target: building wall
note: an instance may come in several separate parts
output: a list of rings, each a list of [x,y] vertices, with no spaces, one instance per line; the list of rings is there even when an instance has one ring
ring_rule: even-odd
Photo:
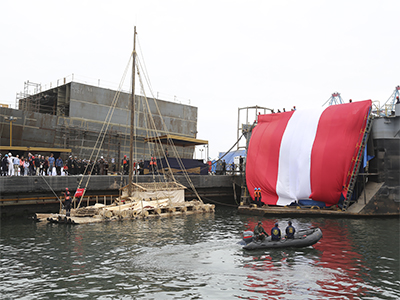
[[[126,127],[130,127],[130,95],[126,93],[118,93],[112,90],[71,82],[71,91],[69,107],[69,116],[77,119],[98,121],[100,122],[93,122],[92,126],[99,128],[106,119],[112,104],[115,103],[115,108],[110,119],[110,123],[115,131],[126,132]],[[168,131],[187,137],[196,137],[197,125],[197,107],[159,100],[157,100],[157,104]],[[151,127],[145,119],[143,106],[147,108],[144,97],[136,96],[135,105],[135,109],[137,113],[135,116],[135,125],[138,131],[139,136],[146,136],[146,129]],[[154,99],[148,98],[148,105],[153,116],[156,129],[161,131],[163,135],[165,132]]]
[[[108,127],[107,134],[98,141],[99,135],[112,103],[117,93],[112,90],[72,82],[42,93],[36,97],[35,105],[29,105],[29,100],[22,100],[24,110],[18,110],[0,107],[0,145],[9,145],[9,122],[5,121],[4,116],[14,116],[18,118],[13,123],[13,146],[71,148],[73,156],[84,159],[89,159],[97,142],[104,141],[100,150],[95,152],[95,156],[103,156],[109,159],[120,159],[125,155],[129,156],[130,116],[129,102],[130,95],[126,93],[120,93]],[[148,103],[157,131],[149,131],[146,115],[143,111],[144,101],[143,97],[136,96],[135,135],[136,137],[135,147],[136,159],[147,159],[152,155],[160,156],[165,149],[154,149],[154,144],[143,142],[144,138],[166,134],[156,108],[154,99],[148,99]],[[187,137],[196,137],[197,127],[197,107],[159,100],[156,101],[169,133]],[[176,147],[181,158],[193,158],[194,147]],[[40,99],[46,99],[46,109],[52,113],[39,113],[45,106],[40,106]],[[167,147],[171,157],[173,154],[171,147]],[[48,107],[54,108],[50,111]]]

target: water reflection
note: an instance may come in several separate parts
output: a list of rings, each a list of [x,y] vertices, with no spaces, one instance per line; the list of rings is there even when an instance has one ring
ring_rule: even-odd
[[[328,275],[322,280],[317,281],[321,288],[321,294],[325,296],[354,295],[365,295],[364,283],[360,274],[364,274],[367,270],[364,264],[362,256],[355,251],[354,238],[345,223],[335,220],[327,220],[319,224],[324,234],[323,242],[314,245],[316,249],[321,251],[319,258],[316,262],[317,265],[324,268]]]

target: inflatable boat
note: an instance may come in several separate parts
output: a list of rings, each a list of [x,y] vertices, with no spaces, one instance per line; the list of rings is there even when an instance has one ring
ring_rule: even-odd
[[[273,248],[286,248],[293,247],[297,248],[310,246],[318,242],[322,237],[322,232],[320,228],[310,228],[312,229],[300,230],[295,233],[294,239],[289,239],[283,238],[278,241],[272,241],[271,236],[267,237],[264,241],[256,241],[252,231],[248,231],[244,232],[242,244],[244,244],[243,249],[247,250],[251,250]]]

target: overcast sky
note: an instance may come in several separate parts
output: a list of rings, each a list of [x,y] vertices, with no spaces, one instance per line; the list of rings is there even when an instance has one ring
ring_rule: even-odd
[[[116,89],[129,59],[133,45],[133,26],[137,26],[139,55],[143,55],[153,90],[161,99],[178,101],[198,107],[198,138],[209,140],[211,158],[228,149],[236,142],[238,114],[238,108],[257,105],[276,109],[289,109],[295,105],[298,109],[321,106],[327,101],[333,92],[339,92],[345,102],[370,99],[384,103],[400,83],[400,1],[368,0],[300,1],[296,0],[198,1],[185,0],[99,1],[36,1],[2,1],[0,24],[1,37],[0,58],[0,103],[15,105],[16,93],[22,92],[26,81],[42,84],[44,89],[65,77],[70,79],[72,74],[78,79],[94,85],[105,84]]]

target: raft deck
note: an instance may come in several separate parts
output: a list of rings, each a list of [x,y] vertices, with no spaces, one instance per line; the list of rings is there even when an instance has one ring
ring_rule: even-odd
[[[158,208],[160,207],[145,208],[140,211],[118,210],[119,206],[114,206],[115,210],[104,212],[100,211],[96,211],[95,207],[91,206],[79,209],[71,209],[71,216],[66,216],[65,213],[36,213],[35,218],[38,222],[47,221],[50,223],[65,224],[74,224],[72,225],[97,223],[127,219],[144,219],[154,217],[170,217],[184,215],[207,213],[213,213],[215,210],[215,205],[211,204],[206,204],[190,201],[192,202],[186,202],[180,205]]]

